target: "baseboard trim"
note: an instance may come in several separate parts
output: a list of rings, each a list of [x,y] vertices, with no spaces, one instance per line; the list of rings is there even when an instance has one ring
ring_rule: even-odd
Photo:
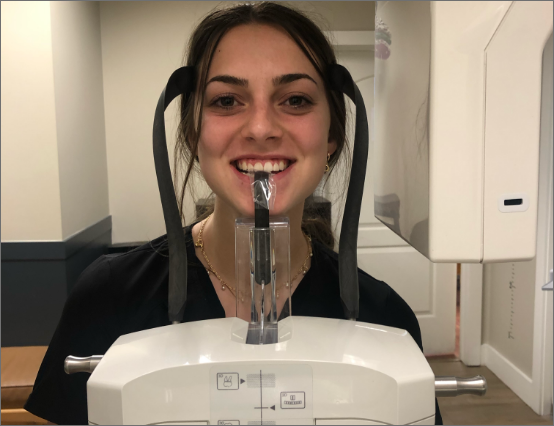
[[[539,413],[538,399],[533,388],[533,380],[523,372],[503,355],[491,346],[487,344],[482,344],[481,349],[481,362],[488,368],[519,397],[536,412]]]
[[[111,231],[112,225],[112,216],[108,216],[92,225],[76,233],[62,241],[37,241],[1,242],[1,261],[7,261],[36,260],[65,260],[107,232]]]

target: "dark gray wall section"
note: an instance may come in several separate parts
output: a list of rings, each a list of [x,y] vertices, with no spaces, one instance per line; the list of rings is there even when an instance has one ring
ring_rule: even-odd
[[[111,244],[111,215],[99,222],[63,241],[57,242],[9,242],[1,244],[2,267],[1,272],[2,285],[1,294],[2,321],[1,328],[1,346],[25,346],[48,345],[52,337],[61,315],[68,294],[75,284],[82,271],[96,259],[107,251],[107,247]]]

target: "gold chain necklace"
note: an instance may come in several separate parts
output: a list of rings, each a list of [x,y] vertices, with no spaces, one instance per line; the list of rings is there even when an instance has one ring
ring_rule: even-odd
[[[205,252],[204,247],[203,234],[204,228],[206,224],[211,217],[213,213],[212,213],[203,221],[201,227],[197,241],[195,243],[195,247],[200,248],[203,256],[208,266],[206,270],[208,274],[213,273],[222,284],[222,292],[227,288],[230,290],[234,297],[236,297],[236,289],[231,286],[224,281],[218,273],[213,267]],[[308,270],[307,263],[308,259],[313,256],[311,244],[311,239],[309,235],[303,233],[308,245],[308,254],[305,259],[297,274],[291,279],[293,283],[300,274],[306,274]],[[241,301],[244,302],[244,297],[240,291]],[[285,282],[285,287],[289,288],[289,283]],[[280,292],[276,291],[276,297],[279,298],[279,293]]]

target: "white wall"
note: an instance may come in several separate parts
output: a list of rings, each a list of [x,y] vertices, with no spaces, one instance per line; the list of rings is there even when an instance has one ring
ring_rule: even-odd
[[[105,146],[99,11],[97,2],[2,2],[2,134],[2,241],[23,241],[62,240],[108,216],[107,172]]]
[[[51,3],[52,37],[56,110],[62,225],[63,239],[109,216],[106,150],[105,143],[104,110],[99,6],[97,2],[73,2],[57,1]]]
[[[165,233],[165,228],[155,174],[152,151],[152,127],[155,108],[159,96],[171,73],[182,65],[186,44],[194,26],[211,10],[229,2],[188,1],[184,2],[101,2],[102,54],[105,106],[110,208],[113,221],[113,242],[147,241]],[[320,13],[323,22],[328,20],[330,30],[374,30],[373,2],[292,2],[295,6],[312,13]],[[170,155],[172,154],[175,138],[177,109],[175,101],[166,111],[166,129]],[[185,205],[185,216],[188,224],[194,217],[194,204],[191,197],[187,197]],[[207,195],[210,191],[199,181],[195,191],[200,196]]]
[[[102,2],[100,6],[102,29],[102,53],[103,69],[110,207],[113,223],[112,239],[113,243],[151,240],[165,233],[165,229],[154,167],[152,148],[152,129],[154,113],[158,98],[171,73],[181,66],[185,46],[194,24],[220,2]],[[166,112],[166,129],[169,151],[172,155],[175,137],[177,102],[173,102]],[[189,201],[185,215],[189,218],[193,204]]]
[[[488,344],[502,354],[518,368],[528,376],[532,377],[534,320],[535,282],[536,259],[526,262],[501,263],[484,265],[484,291],[483,308],[485,314],[483,320],[483,343]]]
[[[1,241],[42,240],[61,240],[62,231],[55,110],[50,8],[49,2],[1,2],[1,169]]]

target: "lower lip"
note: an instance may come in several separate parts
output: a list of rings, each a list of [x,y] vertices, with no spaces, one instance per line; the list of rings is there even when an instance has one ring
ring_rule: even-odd
[[[277,182],[281,180],[287,176],[292,168],[294,167],[295,163],[295,162],[291,164],[282,172],[276,174],[272,174],[273,180],[275,182]],[[244,182],[249,184],[250,182],[250,177],[238,171],[238,169],[232,164],[231,163],[231,167],[239,179],[240,179]]]

